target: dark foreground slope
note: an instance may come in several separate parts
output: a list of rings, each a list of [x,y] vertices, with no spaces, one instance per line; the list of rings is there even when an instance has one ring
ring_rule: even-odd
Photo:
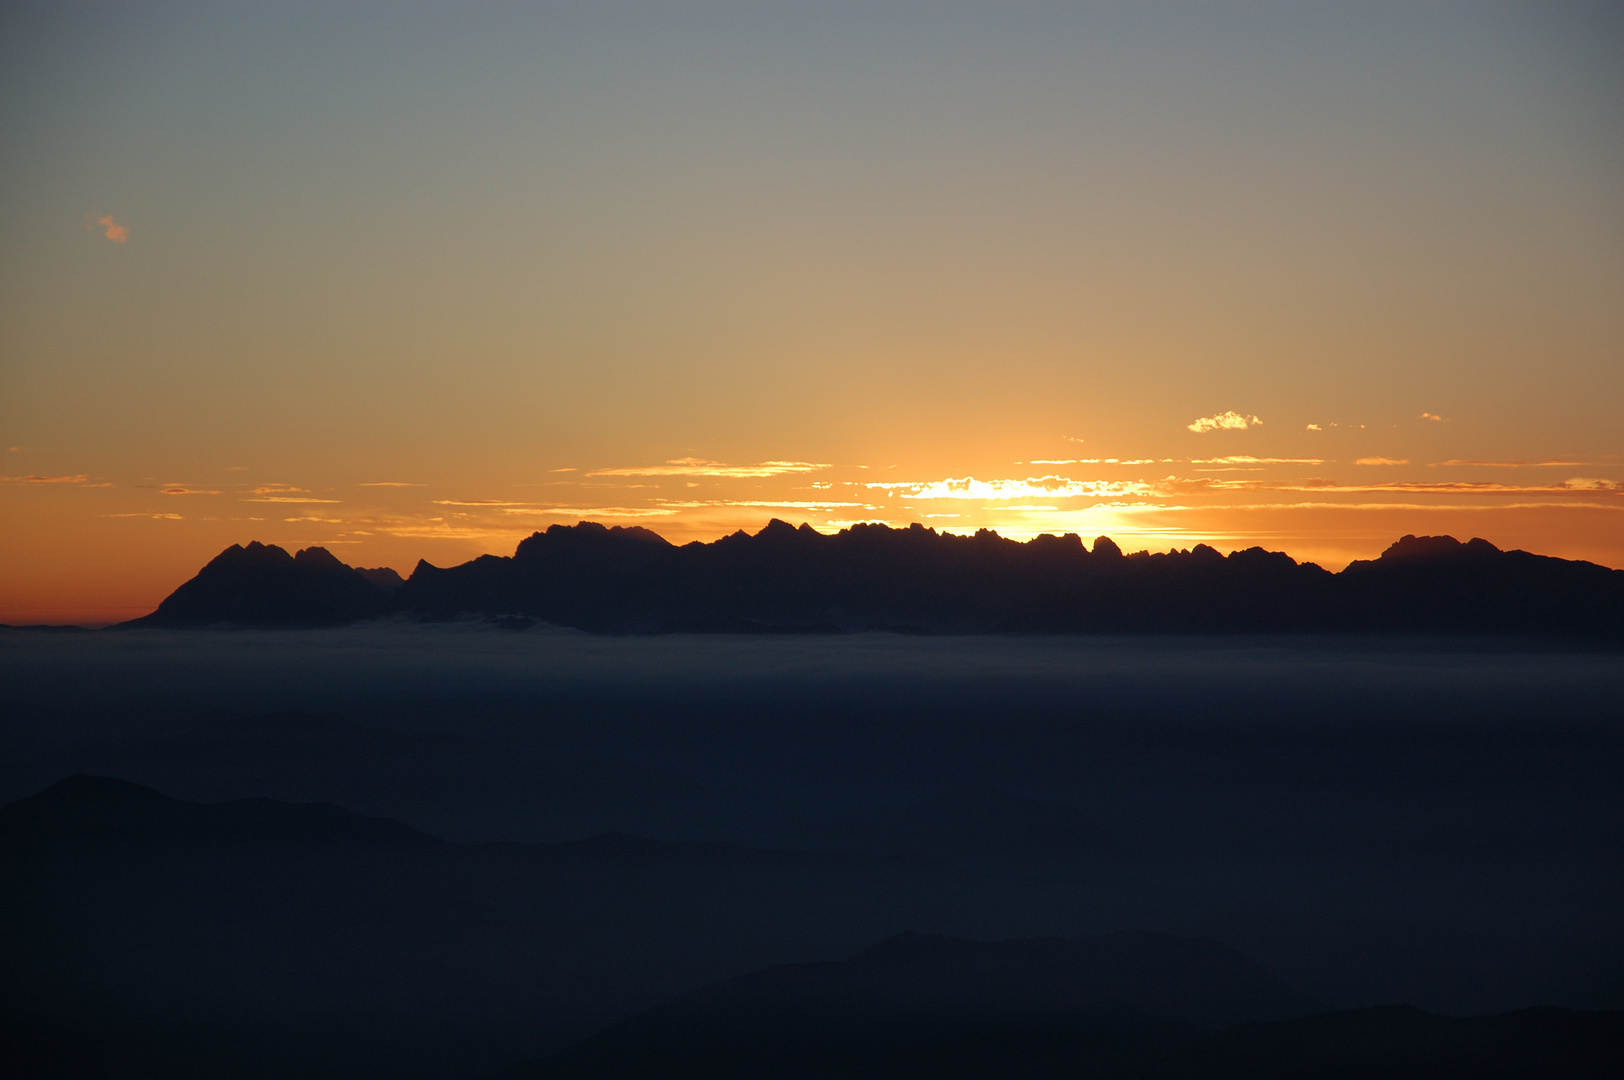
[[[1030,1080],[1151,1078],[1155,1080],[1424,1080],[1444,1076],[1530,1080],[1603,1080],[1624,1071],[1624,1012],[1582,1012],[1547,1008],[1476,1017],[1447,1017],[1403,1005],[1282,1017],[1303,1010],[1305,1001],[1242,958],[1212,943],[1129,934],[1079,941],[974,942],[905,934],[840,963],[784,965],[735,979],[630,1018],[550,1058],[514,1065],[503,1080],[780,1080],[831,1076],[864,1080],[953,1080],[1005,1075]],[[1215,1019],[1247,1014],[1281,1017],[1212,1027]]]
[[[17,1077],[475,1077],[510,1067],[511,1077],[1230,1077],[1615,1076],[1621,1060],[1620,1014],[1545,1009],[1460,1020],[1400,1007],[1311,1015],[1314,1003],[1242,955],[1208,940],[1145,932],[982,942],[896,928],[947,923],[1011,900],[1001,884],[920,860],[869,859],[605,836],[577,843],[459,845],[335,808],[253,799],[217,804],[184,803],[124,781],[79,775],[0,810],[0,1053]],[[852,954],[848,961],[782,964],[781,958]]]
[[[185,803],[123,780],[77,775],[0,810],[0,1054],[19,1075],[465,1077],[551,1050],[642,1007],[783,958],[838,955],[909,926],[932,926],[999,901],[997,885],[925,860],[756,850],[727,844],[659,842],[615,834],[557,844],[453,844],[391,822],[326,807],[254,799],[215,804]]]
[[[844,961],[777,966],[724,983],[628,1019],[550,1059],[516,1066],[508,1077],[558,1080],[594,1077],[654,1078],[832,1076],[1074,1076],[1089,1064],[1184,1046],[1209,1026],[1312,1012],[1314,1004],[1244,957],[1210,941],[1129,932],[1077,940],[1038,939],[979,942],[907,932]]]
[[[227,550],[138,624],[178,627],[227,622],[257,625],[321,625],[366,618],[392,610],[438,620],[476,612],[522,626],[523,617],[604,633],[715,632],[819,632],[882,629],[934,633],[1258,633],[1303,632],[1451,633],[1624,639],[1624,570],[1498,549],[1484,540],[1405,536],[1375,560],[1355,562],[1338,574],[1256,547],[1225,556],[1207,545],[1170,553],[1125,555],[1104,536],[1089,550],[1074,533],[1018,543],[984,530],[972,536],[943,535],[919,526],[858,525],[830,536],[775,520],[754,536],[740,532],[709,544],[672,545],[648,529],[555,525],[522,541],[512,557],[485,556],[445,570],[421,561],[406,583],[391,591],[372,571],[353,571],[319,548],[292,555],[256,544]]]

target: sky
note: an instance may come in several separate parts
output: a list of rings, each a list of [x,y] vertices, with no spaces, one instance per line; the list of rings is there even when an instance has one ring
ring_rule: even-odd
[[[32,4],[0,7],[0,622],[103,622],[141,615],[230,543],[324,546],[354,566],[452,565],[556,523],[640,524],[682,543],[784,519],[830,531],[856,521],[1114,537],[1125,550],[1261,545],[1336,569],[1407,534],[1448,534],[1624,568],[1624,48],[1624,11],[1612,4],[668,3],[649,4]]]

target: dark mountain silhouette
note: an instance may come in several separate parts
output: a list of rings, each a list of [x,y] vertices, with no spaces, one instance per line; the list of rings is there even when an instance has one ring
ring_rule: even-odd
[[[1414,632],[1624,638],[1624,570],[1494,548],[1487,540],[1405,536],[1374,560],[1355,562],[1338,574],[1257,547],[1224,555],[1206,545],[1170,553],[1125,555],[1105,536],[1088,549],[1074,533],[1018,543],[984,530],[972,536],[943,534],[918,526],[857,525],[830,536],[775,520],[753,536],[740,532],[713,542],[673,546],[650,530],[585,523],[551,527],[522,541],[512,557],[484,556],[444,570],[421,561],[407,581],[394,587],[386,571],[353,571],[318,547],[292,555],[257,543],[228,549],[136,625],[185,626],[230,623],[270,626],[329,625],[400,610],[434,620],[479,613],[521,631],[531,619],[603,633],[902,631],[940,633],[1101,633]]]
[[[394,569],[387,567],[380,568],[356,568],[357,572],[368,581],[387,594],[391,594],[397,590],[404,584],[404,580]]]
[[[312,547],[290,556],[283,548],[253,542],[226,549],[161,603],[154,613],[122,625],[166,627],[197,627],[221,623],[260,626],[307,627],[337,625],[384,614],[389,609],[390,579],[399,580],[393,571],[354,570],[322,548]]]

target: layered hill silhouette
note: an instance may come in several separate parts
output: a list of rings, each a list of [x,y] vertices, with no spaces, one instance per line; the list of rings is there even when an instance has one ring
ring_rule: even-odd
[[[752,848],[699,841],[669,842],[611,833],[557,843],[455,843],[332,805],[253,798],[214,803],[186,802],[122,779],[77,774],[0,808],[0,1055],[15,1076],[191,1076],[444,1077],[477,1075],[558,1047],[634,1011],[787,956],[842,955],[883,935],[1000,903],[1000,885],[927,860]]]
[[[1624,1065],[1624,1013],[1536,1009],[1472,1018],[1438,1016],[1407,1005],[1323,1013],[1310,1001],[1238,953],[1214,942],[1146,933],[1121,933],[1077,940],[1037,939],[979,942],[906,932],[841,962],[779,965],[722,983],[624,1020],[548,1059],[519,1063],[504,1074],[506,1080],[732,1080],[779,1080],[832,1076],[885,1080],[1018,1076],[1034,1080],[1116,1077],[1210,1078],[1313,1077],[1605,1077]]]
[[[964,537],[917,526],[857,525],[830,536],[775,520],[754,535],[739,532],[711,543],[676,545],[641,527],[553,526],[523,540],[512,557],[484,556],[448,569],[421,562],[403,583],[393,571],[352,569],[320,547],[289,553],[258,542],[225,550],[148,615],[125,626],[192,627],[219,624],[277,627],[336,625],[398,612],[429,620],[481,614],[517,630],[534,620],[601,633],[740,632],[1098,633],[1421,632],[1624,639],[1624,570],[1497,548],[1485,540],[1405,536],[1373,560],[1355,561],[1338,574],[1257,547],[1224,555],[1205,544],[1183,552],[1125,554],[1106,536],[1087,548],[1075,533],[1016,542],[986,530]]]

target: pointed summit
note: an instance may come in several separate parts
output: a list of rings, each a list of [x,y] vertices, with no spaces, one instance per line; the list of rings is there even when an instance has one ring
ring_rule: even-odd
[[[194,578],[180,586],[150,615],[121,625],[184,628],[222,624],[265,627],[307,627],[337,625],[384,614],[388,607],[387,593],[362,573],[344,564],[324,548],[312,547],[290,556],[282,547],[252,542],[245,546],[232,545],[209,562]]]

